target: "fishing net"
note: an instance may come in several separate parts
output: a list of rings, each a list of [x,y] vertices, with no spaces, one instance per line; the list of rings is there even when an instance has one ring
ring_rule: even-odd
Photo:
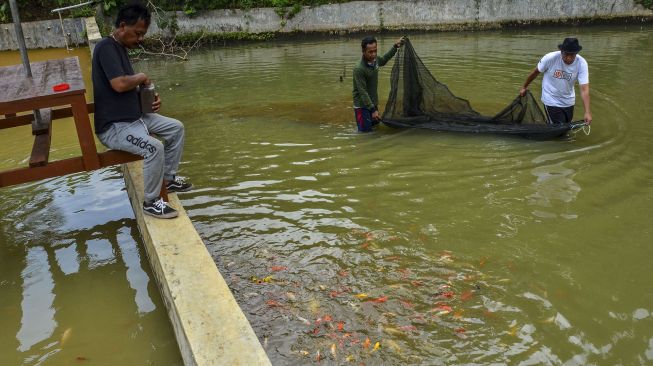
[[[468,101],[454,95],[446,85],[436,80],[419,58],[410,41],[406,39],[405,44],[397,53],[391,76],[391,91],[382,119],[384,123],[392,127],[420,128],[441,131],[512,134],[536,138],[549,138],[563,135],[569,130],[581,127],[585,123],[555,124],[548,124],[546,116],[529,90],[523,97],[518,95],[510,104],[494,116],[484,116],[474,110]]]

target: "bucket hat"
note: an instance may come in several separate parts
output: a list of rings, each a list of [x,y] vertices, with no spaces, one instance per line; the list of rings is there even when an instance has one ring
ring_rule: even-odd
[[[579,43],[577,38],[565,38],[562,44],[559,44],[558,47],[561,51],[569,53],[577,53],[582,50],[582,46]]]

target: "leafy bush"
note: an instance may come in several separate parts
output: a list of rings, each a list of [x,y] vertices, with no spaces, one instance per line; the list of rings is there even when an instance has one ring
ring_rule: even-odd
[[[302,6],[313,6],[326,4],[347,2],[347,0],[158,0],[153,2],[156,6],[166,10],[184,11],[188,16],[205,10],[226,9],[249,9],[259,7],[272,7],[284,16],[292,16],[300,11]],[[21,21],[29,21],[51,19],[59,17],[56,13],[51,13],[52,9],[79,4],[81,0],[17,0]],[[126,4],[131,0],[102,0],[103,9],[108,16],[114,14],[120,6]],[[94,6],[88,6],[62,13],[66,17],[92,16],[94,12]],[[1,0],[0,5],[0,22],[11,22],[11,14],[8,0]],[[649,2],[653,0],[643,0]]]
[[[636,0],[636,2],[640,4],[649,9],[653,9],[653,0]]]
[[[51,10],[68,6],[80,4],[80,0],[17,0],[17,4],[19,11],[21,21],[29,21],[51,19],[58,18],[58,13],[51,13]],[[89,5],[83,7],[62,12],[62,15],[66,17],[80,17],[93,16],[95,12],[93,6]],[[0,22],[5,23],[12,22],[11,12],[9,2],[4,0],[0,2]]]

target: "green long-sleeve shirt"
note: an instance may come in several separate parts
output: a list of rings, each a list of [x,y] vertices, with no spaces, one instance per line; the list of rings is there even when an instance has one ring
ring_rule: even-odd
[[[378,106],[378,94],[377,90],[378,84],[378,71],[379,67],[383,66],[397,53],[397,48],[393,46],[385,55],[376,58],[374,65],[369,65],[362,56],[361,59],[356,65],[353,70],[353,99],[354,107],[372,109]]]

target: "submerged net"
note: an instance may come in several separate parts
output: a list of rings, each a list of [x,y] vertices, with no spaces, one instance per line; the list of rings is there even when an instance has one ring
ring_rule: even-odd
[[[515,134],[543,138],[560,136],[576,126],[576,124],[547,124],[546,116],[529,90],[523,97],[518,95],[508,106],[494,116],[484,116],[473,110],[469,102],[454,95],[446,85],[436,80],[419,58],[409,40],[406,40],[405,44],[397,53],[391,76],[391,89],[388,101],[382,118],[384,123],[393,127],[404,127],[421,128],[444,131]]]

